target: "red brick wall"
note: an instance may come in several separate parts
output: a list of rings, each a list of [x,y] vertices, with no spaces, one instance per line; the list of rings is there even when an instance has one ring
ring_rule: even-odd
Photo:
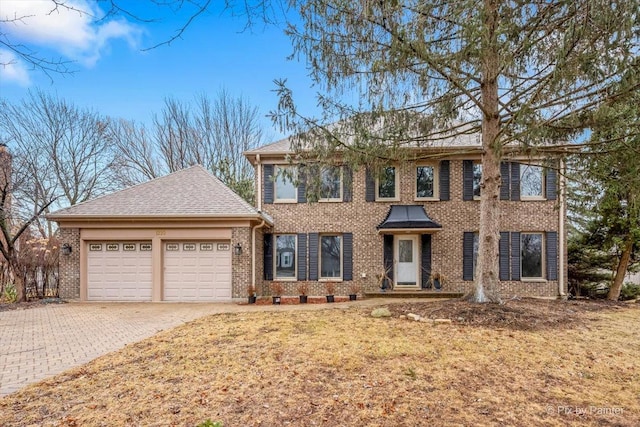
[[[450,165],[450,201],[434,201],[420,202],[414,200],[415,164],[407,162],[397,167],[400,181],[400,200],[392,202],[365,202],[365,169],[354,172],[353,187],[353,198],[351,202],[300,204],[263,204],[262,209],[274,218],[275,225],[271,233],[307,233],[311,232],[330,233],[353,232],[353,279],[366,290],[375,290],[379,287],[374,276],[382,272],[383,254],[383,236],[377,233],[376,226],[383,221],[391,204],[422,204],[430,218],[442,225],[443,229],[432,236],[432,271],[438,271],[446,276],[444,290],[466,291],[471,288],[472,282],[462,280],[462,243],[464,231],[477,231],[479,226],[479,201],[462,201],[462,160],[451,160]],[[558,231],[559,217],[556,201],[501,201],[501,231]],[[558,296],[558,281],[526,282],[509,282],[501,282],[502,296],[506,298],[512,296]],[[323,283],[309,282],[312,295],[325,295]],[[297,282],[284,282],[286,295],[296,295]],[[338,294],[346,294],[351,283],[345,282],[338,285]],[[262,258],[258,258],[258,265],[262,264]],[[268,289],[268,281],[264,287]]]

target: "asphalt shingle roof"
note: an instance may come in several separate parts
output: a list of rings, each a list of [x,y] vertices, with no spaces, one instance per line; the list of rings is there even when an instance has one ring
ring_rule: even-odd
[[[196,217],[244,217],[261,215],[258,211],[200,165],[196,165],[150,181],[104,196],[60,210],[47,216],[51,219],[62,219],[74,217],[157,217],[161,218]]]

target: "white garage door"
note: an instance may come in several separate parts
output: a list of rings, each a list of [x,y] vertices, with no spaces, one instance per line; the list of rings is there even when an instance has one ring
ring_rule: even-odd
[[[230,242],[166,242],[164,256],[164,300],[169,301],[231,301],[231,247]]]
[[[88,242],[87,247],[87,299],[97,301],[151,301],[152,295],[152,269],[151,242]]]

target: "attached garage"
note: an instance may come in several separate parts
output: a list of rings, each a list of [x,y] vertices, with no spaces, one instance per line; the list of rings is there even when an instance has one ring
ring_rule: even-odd
[[[151,241],[146,242],[87,242],[87,300],[92,301],[152,301],[152,270]]]
[[[254,252],[258,246],[253,242],[263,226],[272,226],[272,220],[249,204],[201,166],[195,166],[86,202],[52,213],[47,217],[58,222],[61,243],[67,250],[60,257],[60,297],[85,301],[220,302],[245,299],[247,286],[256,278]]]
[[[232,262],[230,241],[224,242],[166,242],[164,246],[164,285],[163,300],[168,301],[232,301]]]

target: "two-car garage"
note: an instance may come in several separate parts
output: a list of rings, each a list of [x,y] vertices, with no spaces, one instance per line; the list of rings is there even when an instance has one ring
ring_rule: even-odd
[[[193,242],[171,241],[162,243],[163,278],[162,283],[162,301],[199,302],[230,301],[232,297],[231,280],[232,274],[230,242],[226,241],[197,241]],[[151,301],[153,288],[152,271],[152,241],[103,241],[101,242],[87,242],[87,301]]]

